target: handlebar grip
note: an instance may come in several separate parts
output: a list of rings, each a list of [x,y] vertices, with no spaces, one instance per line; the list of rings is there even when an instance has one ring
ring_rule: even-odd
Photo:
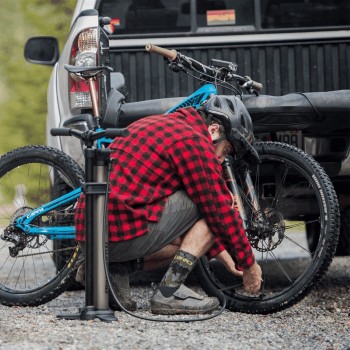
[[[71,130],[68,128],[52,128],[50,131],[51,135],[54,136],[70,136],[71,134]]]
[[[108,128],[106,129],[105,130],[105,136],[109,138],[121,137],[125,137],[129,135],[129,132],[127,128]]]
[[[169,50],[170,49],[163,48],[153,44],[147,44],[144,49],[150,53],[155,53],[160,55],[170,60],[170,61],[174,61],[177,57],[177,51],[173,49]]]
[[[252,85],[251,86],[254,90],[259,91],[261,91],[263,89],[263,85],[261,83],[254,81],[252,81]]]

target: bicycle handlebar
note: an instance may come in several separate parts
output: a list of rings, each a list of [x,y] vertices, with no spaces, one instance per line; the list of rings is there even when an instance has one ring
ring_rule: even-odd
[[[125,137],[129,135],[129,130],[128,132],[127,128],[108,128],[104,130],[105,134],[105,136],[109,138],[120,137]]]
[[[187,68],[193,70],[197,71],[213,78],[213,79],[217,79],[221,72],[219,67],[207,66],[195,60],[180,53],[173,49],[170,50],[153,44],[148,44],[145,46],[145,50],[150,53],[155,53],[160,55],[166,58],[172,63],[180,63]],[[242,83],[240,86],[248,90],[252,89],[258,92],[262,90],[263,86],[261,83],[254,81],[249,77],[244,77],[234,74],[231,70],[230,73],[226,78],[230,77],[237,80]]]
[[[211,67],[209,67],[205,65],[200,62],[195,60],[180,53],[173,49],[169,50],[170,49],[163,48],[153,44],[148,44],[145,46],[145,50],[151,53],[155,53],[160,55],[166,58],[171,62],[172,62],[178,59],[181,59],[181,63],[188,68],[192,70],[194,69],[206,74],[213,76],[215,75],[215,70]]]
[[[76,129],[72,128],[52,128],[50,131],[52,136],[73,136],[79,139],[84,140],[96,140],[103,137],[111,138],[120,137],[124,137],[128,136],[129,132],[126,128],[108,128],[104,130],[98,131],[80,131]]]
[[[263,88],[263,85],[260,83],[252,80],[252,88],[255,90],[260,92]]]
[[[243,87],[250,87],[257,91],[261,91],[263,89],[263,85],[262,84],[251,79],[250,77],[246,76],[245,78],[249,79],[247,80],[249,81],[245,81],[247,82],[243,84]]]
[[[174,61],[177,57],[178,54],[176,50],[173,49],[171,50],[164,48],[158,46],[153,44],[148,44],[145,46],[145,50],[151,53],[155,53],[160,55],[170,60],[170,61]]]
[[[54,136],[71,136],[71,130],[73,130],[74,129],[66,128],[52,128],[50,131],[51,135]]]

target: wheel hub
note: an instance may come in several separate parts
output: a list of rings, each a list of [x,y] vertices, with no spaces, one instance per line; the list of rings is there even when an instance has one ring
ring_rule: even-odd
[[[281,213],[271,208],[266,208],[262,216],[257,221],[252,223],[248,230],[248,237],[251,244],[255,249],[259,251],[264,252],[270,251],[276,249],[278,245],[282,242],[284,237],[285,227],[284,219]]]

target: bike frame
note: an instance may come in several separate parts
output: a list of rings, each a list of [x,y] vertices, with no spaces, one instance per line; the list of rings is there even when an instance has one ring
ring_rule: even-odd
[[[62,239],[75,239],[75,230],[74,226],[68,226],[44,227],[32,226],[31,223],[36,219],[44,214],[49,212],[61,206],[65,205],[74,201],[79,198],[82,192],[82,187],[80,187],[58,198],[35,209],[16,219],[14,224],[16,228],[23,230],[26,234],[31,235],[44,235],[53,240]]]
[[[71,239],[75,239],[75,226],[38,227],[31,224],[39,217],[57,208],[70,203],[78,199],[82,193],[82,186],[58,198],[35,209],[16,219],[14,224],[16,228],[23,230],[27,235],[46,235],[50,240]],[[213,84],[205,84],[177,105],[167,111],[166,114],[174,112],[178,109],[191,106],[197,108],[212,95],[218,94],[217,90]],[[248,172],[245,173],[245,184],[247,187],[247,194],[252,200],[256,207],[255,210],[259,210],[258,205],[258,201]],[[228,182],[235,185],[228,186],[239,203],[241,203],[241,199],[232,170],[229,175]],[[105,145],[109,144],[114,140],[105,138],[97,139],[97,148],[101,148]],[[247,219],[247,218],[242,205],[237,205],[244,223]]]

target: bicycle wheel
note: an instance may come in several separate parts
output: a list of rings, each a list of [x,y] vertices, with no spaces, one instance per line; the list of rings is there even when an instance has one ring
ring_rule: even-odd
[[[258,142],[256,147],[261,159],[261,165],[250,167],[251,175],[258,197],[261,208],[260,212],[253,212],[251,204],[244,193],[242,193],[245,208],[248,213],[248,221],[247,234],[254,251],[255,256],[263,271],[262,287],[258,295],[250,295],[244,291],[241,279],[229,274],[218,261],[202,258],[198,264],[196,271],[197,278],[203,289],[210,295],[217,295],[219,289],[226,296],[228,309],[248,313],[272,313],[289,307],[304,297],[325,273],[332,260],[336,249],[339,233],[339,209],[335,191],[329,178],[321,167],[315,160],[299,149],[289,145],[275,142]],[[314,228],[315,244],[311,250],[306,237],[306,226],[312,224]],[[235,171],[238,184],[241,185],[239,164]]]
[[[27,234],[19,229],[13,229],[11,225],[15,220],[30,211],[69,191],[81,186],[84,176],[83,171],[73,160],[64,153],[56,149],[45,146],[27,146],[12,151],[0,157],[0,303],[7,305],[36,306],[50,301],[66,290],[72,278],[75,261],[79,255],[77,246],[60,247],[60,253],[54,250],[54,241],[50,239],[44,234],[40,235]],[[33,225],[42,227],[65,226],[74,225],[74,206],[76,199],[35,219]]]

